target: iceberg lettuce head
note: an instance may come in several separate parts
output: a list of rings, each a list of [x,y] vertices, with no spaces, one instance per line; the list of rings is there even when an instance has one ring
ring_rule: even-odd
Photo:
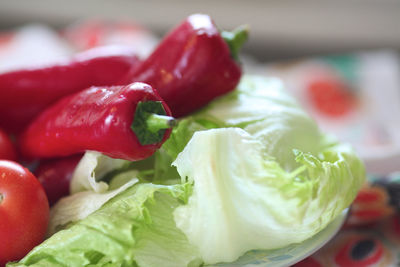
[[[88,202],[85,191],[77,193],[84,197],[74,202],[64,201],[62,206],[67,208],[69,204],[91,203],[90,207],[97,207],[89,214],[77,212],[81,219],[67,225],[65,229],[56,233],[26,256],[22,261],[11,266],[41,265],[52,266],[67,266],[71,263],[81,266],[195,266],[234,261],[249,250],[279,248],[308,239],[323,229],[349,206],[355,197],[365,178],[364,166],[349,145],[341,144],[321,132],[315,123],[285,91],[281,82],[275,79],[245,76],[235,91],[216,100],[191,116],[182,119],[162,148],[151,159],[130,164],[129,172],[114,171],[126,163],[104,159],[107,164],[105,171],[119,175],[101,181],[97,180],[93,171],[100,163],[98,155],[90,155],[76,174],[75,184],[76,192],[88,189],[95,191]],[[91,205],[97,199],[104,202],[98,205]],[[100,169],[95,175],[103,173]],[[111,181],[109,186],[105,180]]]

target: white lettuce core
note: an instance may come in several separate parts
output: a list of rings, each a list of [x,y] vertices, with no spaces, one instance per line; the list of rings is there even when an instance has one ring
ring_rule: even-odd
[[[297,153],[296,160],[301,166],[289,174],[274,159],[264,154],[262,144],[244,130],[237,128],[224,128],[196,132],[184,150],[177,158],[174,164],[181,176],[194,183],[193,191],[187,205],[178,207],[174,212],[174,217],[177,227],[185,233],[191,243],[197,245],[205,263],[232,262],[247,251],[254,249],[273,249],[283,247],[293,243],[301,242],[320,231],[350,204],[363,179],[362,172],[362,165],[347,146],[339,146],[329,149],[324,162],[309,154]],[[351,164],[357,168],[357,177],[352,177]]]

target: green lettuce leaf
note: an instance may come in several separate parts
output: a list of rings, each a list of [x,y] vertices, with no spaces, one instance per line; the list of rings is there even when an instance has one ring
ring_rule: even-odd
[[[271,78],[268,79],[260,77],[250,76],[244,76],[237,90],[233,93],[225,97],[221,97],[210,105],[203,111],[195,115],[195,119],[205,121],[205,120],[212,121],[222,127],[238,127],[243,129],[262,143],[263,151],[269,155],[273,156],[282,167],[286,169],[294,169],[297,165],[292,154],[293,148],[314,154],[318,152],[324,144],[324,139],[319,130],[315,122],[308,116],[292,97],[288,94],[280,80]]]
[[[150,184],[138,184],[130,187],[110,200],[99,209],[84,219],[74,224],[67,229],[58,232],[34,249],[18,263],[9,264],[9,266],[150,266],[169,266],[173,267],[184,266],[199,266],[201,262],[196,248],[188,242],[186,237],[175,225],[172,212],[179,205],[186,202],[191,190],[191,186],[187,184],[170,186],[166,186]]]
[[[88,151],[82,158],[74,172],[70,187],[71,195],[62,198],[51,208],[49,225],[47,231],[47,237],[75,222],[84,219],[90,214],[97,210],[110,199],[139,181],[138,176],[138,171],[127,168],[131,163],[125,160],[111,158],[94,151]],[[109,174],[113,174],[113,181],[103,181]]]
[[[296,168],[298,164],[293,156],[292,149],[296,149],[314,154],[318,153],[328,142],[327,136],[321,134],[317,125],[303,110],[294,99],[288,94],[280,80],[272,78],[265,78],[256,76],[244,75],[236,90],[211,102],[208,106],[188,117],[181,120],[178,127],[174,129],[169,140],[161,147],[173,161],[183,149],[196,131],[216,128],[237,127],[243,129],[261,142],[264,153],[274,157],[283,168],[289,170]]]
[[[246,252],[255,249],[274,249],[301,242],[313,236],[325,227],[350,205],[364,180],[364,167],[349,146],[343,145],[334,145],[323,148],[317,156],[297,150],[291,152],[298,167],[291,171],[285,170],[276,160],[266,153],[262,141],[239,128],[223,128],[196,132],[182,153],[180,153],[174,163],[181,177],[194,184],[193,192],[187,205],[179,206],[174,212],[175,223],[186,235],[191,243],[199,248],[202,259],[208,264],[233,261]]]

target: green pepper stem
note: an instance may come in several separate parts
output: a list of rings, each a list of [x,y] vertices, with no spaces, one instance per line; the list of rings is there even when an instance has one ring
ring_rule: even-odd
[[[239,51],[248,38],[249,27],[246,25],[242,25],[232,31],[222,31],[221,34],[222,38],[225,40],[229,47],[231,52],[231,56],[236,60],[238,60]]]
[[[131,125],[131,128],[141,145],[158,144],[162,142],[165,135],[165,129],[170,128],[176,125],[177,121],[173,118],[169,116],[166,116],[166,112],[161,101],[140,101],[137,105],[134,116],[134,119]]]
[[[154,133],[162,129],[166,129],[174,127],[177,123],[177,120],[172,117],[169,116],[156,114],[152,113],[148,113],[148,115],[146,119],[146,123],[148,130]]]

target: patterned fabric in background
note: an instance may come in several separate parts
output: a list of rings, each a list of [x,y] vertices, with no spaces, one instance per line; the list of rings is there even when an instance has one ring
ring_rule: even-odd
[[[325,132],[335,135],[340,141],[350,143],[365,163],[368,172],[376,174],[387,174],[393,172],[400,171],[400,56],[398,52],[389,50],[372,51],[326,56],[305,58],[300,60],[271,63],[263,65],[252,62],[244,64],[248,71],[263,75],[281,78],[287,88],[303,107],[317,122],[320,128]]]
[[[377,266],[381,267],[392,266],[400,266],[400,172],[383,177],[369,177],[368,181],[359,193],[352,206],[346,222],[338,234],[322,248],[314,254],[302,261],[292,267],[319,267],[326,266],[355,267]]]

